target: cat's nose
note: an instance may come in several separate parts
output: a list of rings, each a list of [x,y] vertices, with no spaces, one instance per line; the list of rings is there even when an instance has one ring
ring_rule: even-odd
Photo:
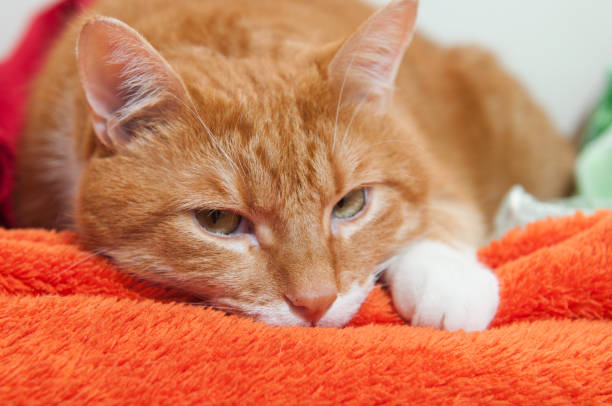
[[[305,292],[294,294],[287,293],[285,296],[293,312],[314,326],[323,316],[331,306],[337,297],[337,292],[335,288],[331,288],[314,293]]]

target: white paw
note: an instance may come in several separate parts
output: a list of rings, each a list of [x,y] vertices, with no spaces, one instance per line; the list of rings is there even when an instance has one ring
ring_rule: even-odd
[[[423,241],[414,244],[395,258],[384,275],[391,291],[395,307],[402,317],[411,321],[412,325],[433,327],[448,330],[458,330],[473,331],[486,329],[496,313],[499,301],[499,291],[497,278],[486,266],[478,262],[474,252],[462,251],[440,242],[432,241]]]

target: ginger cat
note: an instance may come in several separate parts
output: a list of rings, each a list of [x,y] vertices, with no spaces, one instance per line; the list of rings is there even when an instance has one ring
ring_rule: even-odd
[[[414,325],[467,330],[486,329],[498,306],[498,282],[493,273],[477,261],[475,249],[483,241],[498,203],[511,184],[520,183],[539,198],[559,197],[569,186],[574,153],[523,89],[487,53],[473,48],[444,49],[413,33],[418,3],[410,0],[396,1],[376,12],[354,0],[99,0],[63,34],[33,89],[26,128],[22,137],[14,208],[20,225],[76,229],[87,248],[108,256],[128,272],[145,279],[185,289],[214,306],[276,325],[342,326],[352,318],[380,275],[386,280],[398,312]]]

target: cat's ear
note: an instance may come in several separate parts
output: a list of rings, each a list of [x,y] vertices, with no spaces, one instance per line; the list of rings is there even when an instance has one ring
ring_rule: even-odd
[[[394,83],[401,60],[413,36],[418,6],[418,0],[401,0],[392,2],[374,14],[359,27],[341,46],[331,60],[328,66],[328,77],[333,86],[341,90],[343,104],[349,104],[358,103],[364,100],[373,104],[375,109],[380,113],[386,112],[392,96]]]
[[[82,29],[77,46],[77,55],[79,74],[91,113],[94,131],[102,143],[112,149],[127,143],[133,135],[127,133],[123,124],[132,116],[163,101],[174,99],[174,103],[185,99],[187,95],[184,85],[179,77],[159,53],[135,30],[118,20],[105,17],[97,17],[88,21]]]

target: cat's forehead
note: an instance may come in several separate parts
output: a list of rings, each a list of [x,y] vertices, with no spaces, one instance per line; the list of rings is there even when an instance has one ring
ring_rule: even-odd
[[[283,94],[291,94],[304,78],[315,79],[311,74],[316,73],[316,66],[309,59],[302,55],[291,59],[287,58],[275,59],[265,57],[227,58],[214,54],[197,55],[196,60],[179,60],[174,64],[178,72],[192,92],[196,94],[208,94],[212,93],[230,98],[238,97],[244,100],[254,101],[263,100],[273,101],[275,96]]]
[[[318,205],[323,200],[334,194],[339,186],[338,182],[342,168],[338,168],[336,156],[332,153],[329,143],[330,136],[326,128],[318,128],[306,125],[295,106],[287,106],[281,111],[266,111],[262,114],[252,113],[248,115],[242,113],[235,125],[217,129],[222,135],[227,154],[236,161],[243,176],[241,181],[244,192],[252,198],[255,205],[267,206],[273,200],[276,206],[280,206],[299,203],[303,205]]]
[[[284,57],[278,59],[268,58],[220,58],[215,54],[199,56],[198,63],[179,64],[178,69],[201,116],[205,117],[207,124],[221,128],[241,126],[245,129],[249,126],[260,131],[288,133],[304,128],[316,127],[333,118],[336,100],[331,95],[332,91],[326,84],[317,64],[307,55],[296,55],[292,58]],[[318,131],[314,136],[325,136],[325,132]],[[247,136],[255,131],[243,131]]]
[[[217,110],[215,115],[200,114],[201,120],[194,120],[189,132],[188,147],[180,149],[185,152],[185,162],[196,178],[206,178],[206,193],[214,191],[219,199],[225,197],[233,202],[264,211],[286,210],[291,207],[320,207],[336,195],[346,182],[348,162],[341,157],[342,148],[337,146],[335,153],[332,146],[333,130],[333,119],[323,118],[312,123],[306,123],[295,105],[287,104],[282,110],[260,107],[259,110],[237,103],[233,105],[227,104]]]
[[[260,65],[252,61],[240,64],[231,64],[223,75],[216,68],[214,74],[210,73],[191,82],[186,79],[186,84],[193,99],[198,117],[193,123],[198,152],[217,161],[215,165],[206,165],[208,176],[223,180],[223,193],[241,194],[233,200],[250,200],[250,205],[270,209],[293,206],[322,206],[352,183],[360,183],[351,176],[358,172],[365,151],[359,148],[359,140],[347,132],[345,120],[336,121],[336,106],[329,89],[325,87],[318,73],[307,69],[303,72],[297,72],[280,65]],[[189,156],[199,160],[198,154]]]

